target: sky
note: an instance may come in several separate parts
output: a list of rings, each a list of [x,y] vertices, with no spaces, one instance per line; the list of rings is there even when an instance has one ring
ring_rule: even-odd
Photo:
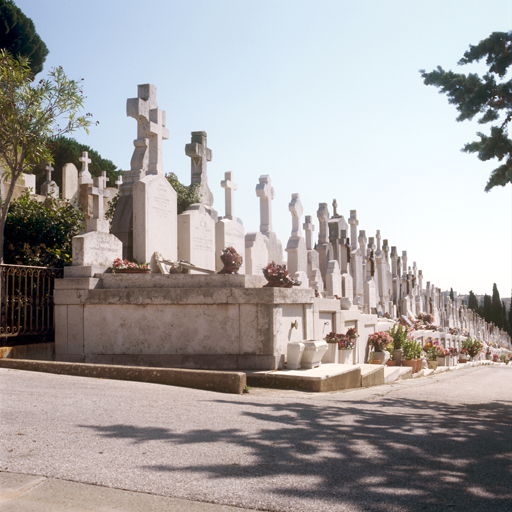
[[[126,100],[137,96],[137,84],[153,83],[157,88],[158,107],[165,111],[170,138],[163,142],[163,171],[176,173],[183,183],[190,184],[190,159],[184,152],[192,131],[206,131],[213,158],[208,167],[208,179],[219,215],[224,215],[224,190],[219,186],[225,172],[232,171],[238,189],[235,194],[235,214],[243,221],[246,232],[259,231],[259,200],[254,191],[260,175],[270,175],[274,189],[273,227],[285,247],[293,225],[288,206],[292,193],[299,193],[305,215],[312,215],[318,234],[317,210],[319,203],[337,201],[339,213],[348,220],[351,210],[356,210],[360,228],[370,237],[378,230],[400,254],[407,250],[408,266],[415,262],[431,285],[460,293],[491,294],[495,282],[503,299],[512,295],[512,185],[483,192],[491,171],[498,165],[496,161],[481,162],[476,155],[460,152],[465,143],[476,140],[476,131],[488,132],[488,126],[470,122],[456,123],[457,111],[436,88],[424,86],[419,69],[432,70],[439,66],[461,72],[484,71],[484,65],[458,67],[457,63],[467,49],[496,31],[512,30],[512,0],[428,0],[420,1],[400,0],[245,0],[89,0],[85,2],[65,0],[14,0],[32,21],[49,50],[42,75],[60,65],[71,79],[84,79],[85,109],[100,123],[87,133],[76,131],[73,138],[93,148],[123,170],[129,170],[137,121],[126,116]]]

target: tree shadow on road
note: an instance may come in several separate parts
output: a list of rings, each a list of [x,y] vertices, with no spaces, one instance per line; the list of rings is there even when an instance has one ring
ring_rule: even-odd
[[[336,402],[318,405],[311,403],[264,404],[254,401],[216,400],[221,415],[223,404],[238,405],[244,409],[240,414],[254,419],[259,429],[251,434],[235,427],[223,430],[193,430],[177,433],[161,428],[139,428],[128,425],[90,426],[106,437],[131,439],[138,444],[158,439],[178,445],[216,442],[243,447],[255,462],[248,464],[191,464],[187,467],[168,465],[144,466],[153,471],[176,471],[205,474],[210,478],[245,478],[258,480],[270,477],[280,483],[271,492],[282,496],[318,499],[334,503],[351,503],[361,510],[438,511],[512,511],[512,400],[475,405],[454,405],[424,400],[383,398],[379,402],[369,401]],[[295,480],[308,475],[307,486],[297,485]]]

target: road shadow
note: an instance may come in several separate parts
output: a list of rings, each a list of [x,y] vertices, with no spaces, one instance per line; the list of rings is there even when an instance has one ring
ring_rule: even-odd
[[[244,447],[257,461],[249,465],[193,464],[188,466],[152,465],[143,467],[153,471],[202,473],[211,478],[237,478],[258,480],[267,477],[288,476],[288,485],[272,488],[272,494],[356,505],[361,510],[381,511],[396,510],[405,512],[418,510],[439,511],[512,511],[512,401],[499,401],[475,405],[453,405],[425,400],[383,398],[379,401],[356,401],[317,405],[312,403],[263,404],[249,399],[248,401],[215,400],[221,415],[223,403],[243,407],[242,415],[252,418],[261,426],[256,432],[249,433],[235,427],[223,430],[192,430],[178,433],[162,428],[141,428],[128,425],[88,426],[107,438],[129,438],[136,444],[158,440],[180,445],[218,442]],[[293,477],[300,478],[308,475],[308,487],[294,484]]]

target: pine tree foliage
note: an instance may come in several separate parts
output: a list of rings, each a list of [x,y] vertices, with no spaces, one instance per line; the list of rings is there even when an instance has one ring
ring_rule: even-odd
[[[493,284],[492,303],[492,315],[491,320],[497,327],[502,328],[503,326],[503,319],[502,306],[499,292],[496,283]]]
[[[49,52],[45,44],[37,33],[33,21],[29,18],[10,0],[0,0],[0,47],[6,50],[15,57],[21,56],[28,58],[33,77],[42,71],[44,62]]]
[[[484,295],[483,312],[483,316],[484,320],[488,323],[492,323],[492,301],[491,296],[490,296],[486,294]]]
[[[504,186],[508,183],[512,183],[512,141],[508,136],[508,125],[512,118],[512,81],[506,77],[509,68],[512,63],[512,32],[495,32],[475,46],[471,45],[457,64],[464,65],[479,62],[484,58],[489,70],[481,77],[474,73],[465,74],[446,71],[439,65],[436,70],[429,72],[420,69],[425,85],[432,85],[439,88],[440,92],[447,95],[449,103],[454,104],[459,112],[457,121],[471,120],[479,115],[478,124],[495,123],[490,129],[490,134],[476,133],[480,140],[466,144],[462,150],[468,153],[477,153],[479,159],[485,161],[496,159],[503,163],[493,170],[485,188],[486,193],[496,186]]]

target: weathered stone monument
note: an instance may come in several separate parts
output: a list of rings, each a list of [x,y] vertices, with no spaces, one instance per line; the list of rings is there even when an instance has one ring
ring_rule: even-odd
[[[269,262],[273,261],[277,264],[283,264],[283,250],[281,241],[277,237],[276,233],[272,229],[272,207],[271,202],[274,198],[275,194],[274,189],[271,184],[271,180],[269,175],[263,175],[259,177],[259,182],[256,188],[256,194],[260,199],[260,232],[267,237],[268,241]]]
[[[56,182],[51,179],[51,176],[54,169],[50,162],[45,168],[46,170],[46,179],[41,186],[41,195],[48,197],[51,197],[55,199],[59,199],[59,188],[56,183]]]
[[[68,163],[63,166],[62,173],[62,199],[67,200],[74,204],[78,206],[79,196],[78,173],[76,166],[72,163]]]
[[[302,236],[301,225],[301,219],[303,211],[299,193],[294,193],[289,204],[289,210],[292,215],[292,231],[286,249],[288,256],[288,271],[295,279],[300,281],[302,287],[309,287],[307,256],[307,249],[305,240]]]

